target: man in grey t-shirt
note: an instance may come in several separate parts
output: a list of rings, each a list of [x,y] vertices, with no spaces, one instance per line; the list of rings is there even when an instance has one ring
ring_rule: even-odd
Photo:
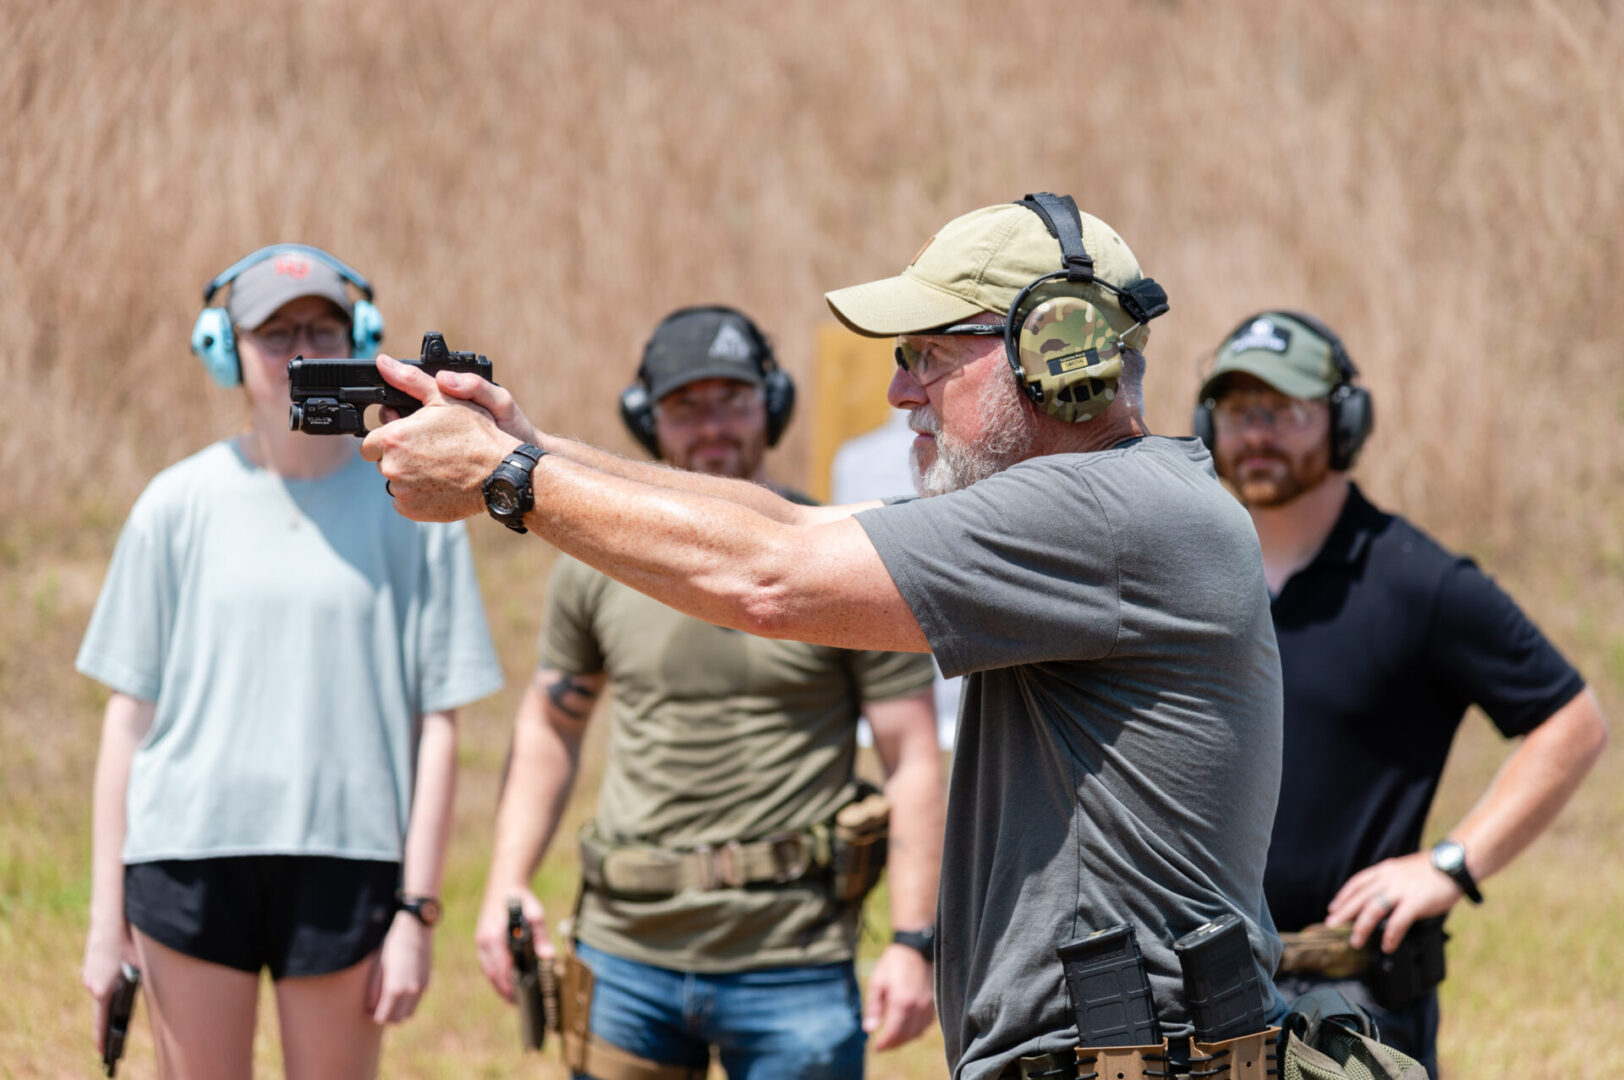
[[[1021,1059],[1068,1053],[1078,1037],[1055,946],[1090,930],[1128,922],[1143,949],[1164,1034],[1178,1041],[1192,1034],[1172,941],[1208,920],[1229,913],[1242,919],[1265,983],[1279,948],[1262,896],[1263,869],[1279,781],[1282,692],[1257,541],[1197,442],[1150,437],[1138,394],[1149,322],[1166,303],[1115,231],[1063,199],[1041,196],[972,212],[945,225],[899,276],[828,294],[834,312],[858,333],[899,338],[890,403],[910,412],[920,499],[881,506],[797,508],[756,487],[660,472],[536,432],[505,392],[475,379],[430,379],[383,359],[385,377],[432,406],[369,435],[362,452],[392,481],[401,513],[427,520],[462,518],[481,508],[480,469],[523,472],[521,523],[585,562],[681,610],[758,634],[854,647],[934,652],[946,674],[968,674],[951,786],[939,913],[937,1001],[955,1077],[1022,1076]],[[491,512],[514,519],[506,499]]]

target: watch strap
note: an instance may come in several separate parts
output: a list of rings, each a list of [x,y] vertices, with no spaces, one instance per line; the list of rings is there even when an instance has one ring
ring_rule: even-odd
[[[935,926],[930,926],[914,931],[894,931],[891,943],[904,946],[918,952],[929,962],[934,962],[936,933]]]
[[[437,897],[406,894],[398,891],[395,898],[396,910],[408,912],[426,927],[433,928],[440,922],[442,910],[440,902]]]
[[[1477,884],[1466,865],[1464,846],[1457,841],[1445,840],[1433,847],[1430,858],[1433,866],[1450,878],[1459,886],[1466,897],[1474,904],[1482,904],[1483,897]]]

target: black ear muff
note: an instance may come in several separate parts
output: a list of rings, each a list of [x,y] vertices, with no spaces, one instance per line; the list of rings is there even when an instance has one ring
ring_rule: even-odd
[[[628,387],[621,393],[619,401],[620,415],[629,433],[653,457],[658,458],[660,454],[653,412],[653,406],[647,387],[640,381]]]
[[[770,366],[765,368],[763,388],[766,417],[766,442],[769,447],[776,446],[783,434],[793,414],[796,397],[796,389],[788,373],[777,367],[769,351],[767,355]]]
[[[1216,438],[1212,407],[1207,401],[1203,400],[1196,405],[1193,411],[1191,423],[1193,434],[1200,440],[1210,453],[1215,453]]]

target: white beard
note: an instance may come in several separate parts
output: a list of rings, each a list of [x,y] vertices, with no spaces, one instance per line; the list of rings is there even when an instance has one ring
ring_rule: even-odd
[[[1027,456],[1034,438],[1034,418],[1009,381],[994,380],[985,386],[979,405],[982,435],[979,443],[969,444],[942,432],[940,421],[931,406],[924,405],[910,412],[909,425],[914,432],[934,435],[936,442],[936,460],[926,469],[921,469],[917,446],[910,452],[910,464],[917,493],[926,497],[962,489],[999,472]]]

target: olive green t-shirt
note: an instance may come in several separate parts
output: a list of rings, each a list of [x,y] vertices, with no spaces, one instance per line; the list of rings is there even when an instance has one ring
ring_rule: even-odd
[[[651,844],[673,849],[746,840],[829,821],[854,793],[855,729],[863,704],[915,693],[931,685],[935,669],[928,655],[857,651],[754,637],[679,613],[571,558],[560,557],[549,584],[541,663],[573,676],[607,672],[612,703],[608,763],[600,791],[596,829],[610,843]],[[825,879],[813,876],[805,885],[688,891],[656,901],[625,901],[587,890],[576,927],[581,941],[610,953],[660,967],[710,973],[843,961],[854,955],[856,906],[837,917],[827,902]]]

